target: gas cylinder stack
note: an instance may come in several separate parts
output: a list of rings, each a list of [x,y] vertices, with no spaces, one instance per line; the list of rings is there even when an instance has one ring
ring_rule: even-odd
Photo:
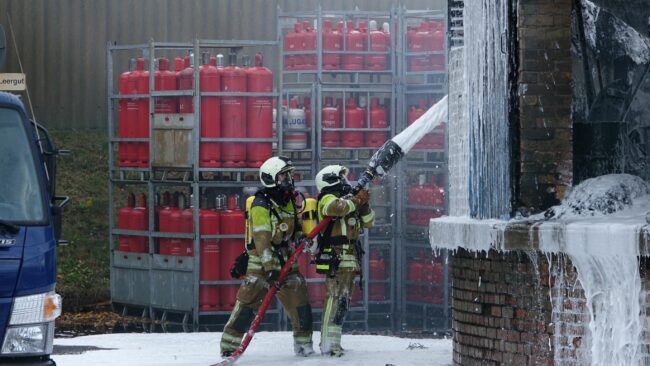
[[[311,179],[322,167],[332,164],[343,164],[351,169],[350,178],[361,173],[360,169],[374,151],[395,133],[397,111],[396,84],[397,71],[395,35],[391,31],[397,28],[396,9],[384,12],[354,11],[326,11],[319,9],[312,12],[278,13],[278,36],[283,44],[281,48],[281,100],[278,104],[282,107],[284,151],[308,151],[312,154],[307,161],[302,160],[302,164],[311,166]],[[396,223],[396,216],[389,213],[395,209],[395,180],[389,179],[382,182],[374,182],[371,188],[376,215],[376,227],[362,236],[362,241],[367,254],[364,258],[364,291],[355,291],[346,323],[358,325],[362,330],[374,326],[383,329],[392,326],[394,310],[394,250],[396,237],[391,229]],[[320,312],[325,294],[324,277],[316,274],[314,266],[302,263],[306,273],[310,295],[315,312]],[[292,161],[301,161],[300,154],[292,154]]]
[[[192,43],[171,44],[151,42],[147,48],[140,46],[109,45],[109,85],[114,92],[108,99],[113,106],[109,111],[110,167],[109,212],[111,232],[111,292],[114,306],[126,313],[136,310],[156,320],[176,321],[196,328],[201,324],[214,324],[222,329],[235,303],[240,280],[231,278],[231,266],[244,249],[245,223],[243,187],[257,186],[259,165],[274,154],[274,113],[274,102],[280,100],[271,72],[265,65],[262,50],[270,51],[277,49],[277,41],[221,41],[197,40]],[[271,324],[279,325],[282,320],[280,309],[272,309],[270,313]],[[113,80],[113,69],[120,69],[123,64],[128,69]],[[308,95],[295,101],[301,107],[310,101]],[[252,59],[246,55],[247,47],[255,47]]]
[[[447,206],[447,150],[445,124],[444,120],[436,129],[422,138],[406,156],[404,178],[401,182],[401,200],[404,208],[401,218],[401,227],[404,237],[399,259],[402,284],[399,296],[401,300],[402,324],[409,329],[436,330],[450,328],[449,311],[449,287],[445,252],[432,253],[428,239],[429,220],[446,214]],[[401,81],[399,115],[405,129],[412,124],[447,93],[446,77],[447,73],[445,24],[447,14],[437,11],[415,11],[400,9],[399,38],[403,51],[399,59]]]

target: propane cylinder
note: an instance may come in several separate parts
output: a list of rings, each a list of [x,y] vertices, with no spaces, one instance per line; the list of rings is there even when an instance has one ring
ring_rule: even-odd
[[[430,302],[434,304],[443,304],[444,300],[444,264],[437,260],[432,262],[429,268],[431,281],[432,281],[432,287],[430,299]]]
[[[423,21],[420,25],[415,33],[413,34],[411,46],[409,50],[410,52],[423,53],[432,51],[431,44],[431,34],[428,23]],[[431,62],[430,55],[423,54],[419,55],[410,56],[408,64],[409,66],[409,71],[427,71],[431,69],[430,64]]]
[[[305,109],[298,108],[298,101],[295,97],[290,100],[290,107],[287,113],[287,117],[284,134],[284,148],[288,150],[307,149],[307,139],[308,133],[303,131],[299,132],[295,132],[291,130],[303,129],[307,128]]]
[[[407,266],[407,279],[410,283],[407,286],[407,301],[421,302],[424,296],[423,285],[423,262],[420,260],[423,256],[423,252],[420,252],[419,256],[412,258],[409,262]]]
[[[426,175],[422,174],[418,176],[418,183],[409,187],[407,195],[407,203],[410,205],[415,205],[420,206],[425,204],[425,200],[429,198],[425,194]],[[407,222],[412,225],[421,225],[422,218],[421,220],[422,211],[427,211],[422,209],[410,208],[407,213]]]
[[[200,244],[200,281],[215,281],[219,280],[219,267],[220,247],[218,239],[201,239]],[[207,208],[207,201],[205,198],[201,200],[203,208],[199,212],[199,225],[200,235],[218,235],[220,231],[219,225],[220,219],[218,212],[211,210]],[[211,311],[220,309],[219,292],[219,288],[214,285],[200,285],[199,294],[199,306],[201,311]]]
[[[246,98],[242,96],[225,96],[221,98],[221,135],[225,138],[246,138],[247,117]],[[247,76],[244,70],[236,66],[236,61],[237,57],[235,53],[230,53],[230,66],[226,67],[222,70],[222,92],[247,92]],[[242,167],[246,166],[246,144],[239,142],[226,142],[222,144],[222,159],[224,167]]]
[[[336,128],[340,128],[343,126],[341,124],[340,113],[338,109],[332,105],[332,97],[327,96],[329,97],[325,97],[325,104],[322,110],[322,119],[321,121],[323,129]],[[322,145],[326,147],[336,147],[340,146],[340,131],[328,131],[322,130]]]
[[[311,126],[311,98],[308,96],[304,96],[303,99],[303,108],[305,111],[306,128],[310,128]]]
[[[445,202],[445,195],[444,188],[443,188],[436,183],[436,180],[434,176],[430,176],[429,183],[433,191],[433,196],[432,200],[431,205],[436,207],[439,208],[444,208]]]
[[[407,117],[407,125],[409,126],[412,124],[420,117],[426,112],[425,107],[425,99],[420,99],[417,106],[411,106],[408,112]],[[414,148],[419,149],[423,149],[427,146],[421,141],[417,141],[419,142],[415,144]]]
[[[336,54],[328,53],[328,51],[333,51],[337,52],[342,50],[342,33],[336,30],[333,30],[331,20],[324,20],[323,24],[322,43],[323,54],[322,59],[322,68],[326,70],[336,70],[340,69],[340,54]]]
[[[118,118],[118,137],[123,138],[133,138],[137,135],[135,131],[138,117],[138,106],[137,99],[120,99],[118,104],[119,108]],[[136,59],[129,59],[129,69],[121,74],[119,78],[119,95],[137,94],[137,83],[134,77],[134,73],[136,66]],[[137,156],[137,145],[132,142],[120,142],[118,146],[119,156],[118,154],[119,166],[126,167],[131,167],[136,166]]]
[[[379,105],[379,99],[376,97],[372,97],[370,107],[370,129],[384,129],[389,127],[389,125],[386,111],[383,107]],[[387,131],[373,131],[365,134],[365,146],[372,147],[380,147],[388,140],[389,132]]]
[[[245,235],[245,216],[244,211],[240,208],[239,195],[232,195],[228,197],[228,209],[220,213],[220,227],[223,235]],[[221,239],[222,246],[219,271],[221,280],[232,280],[230,273],[230,269],[236,258],[244,249],[241,239]],[[222,285],[220,291],[220,295],[222,306],[222,310],[231,310],[235,303],[239,285]]]
[[[133,193],[129,193],[127,200],[127,205],[123,207],[118,210],[118,229],[125,230],[132,230],[131,226],[132,222],[131,218],[133,210],[135,206],[135,197]],[[132,237],[128,235],[120,235],[118,238],[118,250],[120,251],[129,252],[131,247],[130,246],[130,242],[132,239]]]
[[[377,23],[374,19],[369,22],[370,35],[369,44],[369,51],[376,52],[388,52],[390,40],[389,35],[378,29]],[[365,55],[365,69],[370,70],[386,70],[388,65],[387,61],[388,59],[388,55],[374,54]]]
[[[307,70],[312,70],[316,69],[317,57],[316,53],[317,33],[315,29],[311,25],[309,20],[305,20],[303,23],[302,41],[303,43],[302,51],[308,51],[312,53],[303,55],[303,62],[302,69]]]
[[[155,71],[154,78],[154,89],[157,91],[173,91],[177,90],[177,80],[176,73],[170,70],[170,63],[168,58],[158,58],[158,70]],[[155,97],[154,113],[178,113],[177,99],[173,97]]]
[[[178,74],[178,90],[194,90],[194,85],[193,81],[194,79],[194,54],[190,54],[184,58],[184,67]],[[179,113],[194,113],[193,104],[193,96],[182,96],[178,98],[179,103],[178,107]]]
[[[184,198],[179,192],[175,192],[173,197],[172,206],[168,218],[168,224],[167,228],[169,233],[181,233],[181,216],[182,210],[184,206]],[[168,238],[167,247],[168,255],[172,255],[177,256],[181,255],[181,247],[183,242],[178,238]]]
[[[221,134],[221,104],[220,97],[216,96],[201,96],[201,100],[200,107],[201,111],[200,116],[200,138],[219,138]],[[202,54],[202,64],[199,69],[199,84],[200,92],[219,92],[221,89],[221,84],[220,73],[215,66],[210,65],[210,54],[206,52]],[[201,142],[199,148],[199,167],[221,167],[221,145],[217,142]]]
[[[288,31],[285,36],[284,51],[287,52],[297,52],[302,51],[302,38],[301,23],[295,23],[294,26],[293,31]],[[285,69],[290,70],[301,69],[303,64],[302,55],[287,55],[284,60],[285,64]]]
[[[148,230],[148,212],[146,195],[143,193],[138,196],[136,204],[131,213],[131,229],[134,230],[144,231]],[[133,236],[129,242],[130,252],[147,253],[148,251],[148,236]]]
[[[189,200],[188,200],[183,196],[185,203],[184,207],[181,211],[180,216],[180,228],[179,232],[184,233],[190,234],[194,232],[193,209],[190,204]],[[179,251],[178,255],[183,256],[194,256],[194,241],[191,239],[180,239],[179,247]]]
[[[444,21],[439,21],[434,20],[430,21],[431,43],[430,50],[440,52],[444,51],[445,32],[444,27]],[[445,66],[445,58],[444,54],[436,54],[430,56],[429,70],[444,70]]]
[[[346,51],[365,51],[367,41],[364,34],[354,28],[354,21],[347,21],[346,24],[347,32],[345,35],[345,43]],[[345,53],[342,58],[342,68],[345,70],[362,70],[364,65],[364,58],[363,54],[351,53]]]
[[[345,115],[344,128],[349,129],[351,128],[358,129],[365,127],[365,124],[363,118],[363,111],[357,107],[355,97],[351,95],[348,99],[345,111]],[[341,136],[341,145],[345,147],[362,147],[364,142],[363,139],[363,131],[344,131]]]
[[[385,261],[383,257],[380,257],[377,250],[372,250],[369,261],[369,279],[372,281],[383,281],[387,279],[387,270]],[[386,299],[386,283],[370,283],[368,291],[368,299],[372,301],[381,301]]]
[[[159,231],[164,233],[165,232],[171,232],[171,228],[170,217],[173,208],[176,204],[173,199],[171,199],[169,192],[165,192],[163,196],[163,206],[158,214]],[[158,238],[159,250],[159,254],[164,255],[171,255],[171,243],[169,238]]]
[[[273,98],[270,96],[253,96],[248,98],[247,109],[247,130],[249,138],[272,138],[273,134]],[[271,71],[263,65],[263,57],[261,53],[255,54],[255,66],[247,69],[247,88],[248,92],[262,93],[271,93],[273,90],[273,75]],[[272,156],[272,142],[252,142],[247,144],[247,163],[248,167],[260,167],[264,161]]]
[[[137,99],[138,111],[137,109],[138,114],[134,138],[149,138],[149,96]],[[137,86],[137,90],[136,94],[149,94],[149,71],[145,70],[145,62],[144,58],[138,58],[136,69],[131,76],[135,78]],[[145,168],[148,167],[149,161],[149,142],[136,142],[137,159],[136,166]]]

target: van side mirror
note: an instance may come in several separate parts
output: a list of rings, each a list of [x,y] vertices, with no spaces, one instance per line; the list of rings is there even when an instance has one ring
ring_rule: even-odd
[[[70,202],[70,198],[67,196],[55,196],[53,200],[54,204],[51,208],[52,210],[52,215],[54,234],[57,245],[66,245],[69,243],[65,240],[61,240],[62,228],[62,212],[64,207]]]

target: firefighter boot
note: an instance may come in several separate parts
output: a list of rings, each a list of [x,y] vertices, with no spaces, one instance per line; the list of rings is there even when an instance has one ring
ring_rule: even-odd
[[[295,343],[294,346],[294,351],[296,355],[296,356],[307,357],[311,356],[311,355],[315,354],[315,350],[314,352],[312,341],[308,343],[301,343],[303,344]]]

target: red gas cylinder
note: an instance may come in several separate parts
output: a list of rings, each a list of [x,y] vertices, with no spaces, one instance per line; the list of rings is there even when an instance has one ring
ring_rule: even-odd
[[[434,260],[429,268],[431,281],[432,281],[432,288],[430,298],[430,302],[434,304],[443,304],[444,300],[444,265],[439,260]]]
[[[247,109],[247,130],[249,138],[272,138],[273,132],[272,126],[273,120],[272,96],[263,96],[257,97],[253,96],[248,98]],[[255,67],[247,68],[247,88],[248,92],[264,93],[271,93],[273,90],[273,75],[271,71],[263,65],[263,57],[261,53],[257,53],[255,57]],[[272,153],[272,142],[252,142],[247,144],[247,163],[248,167],[260,167],[264,161],[271,157]]]
[[[170,63],[168,58],[160,58],[158,61],[158,70],[155,71],[154,76],[154,89],[157,91],[173,91],[177,90],[177,80],[176,73],[170,70]],[[178,113],[177,99],[173,97],[155,97],[154,113]]]
[[[337,52],[342,50],[342,33],[336,30],[333,30],[331,20],[324,20],[323,24],[322,45],[323,52],[322,61],[322,68],[326,70],[336,70],[340,69],[340,54],[333,54],[327,52],[329,51],[333,51]]]
[[[421,261],[420,257],[416,257],[409,261],[407,268],[407,280],[411,282],[407,286],[407,300],[417,302],[423,301],[424,296],[423,291],[423,264]]]
[[[247,133],[246,128],[247,121],[246,98],[242,96],[225,96],[221,98],[221,135],[225,138],[245,138]],[[222,92],[247,92],[247,76],[244,70],[236,66],[236,54],[230,53],[230,66],[226,67],[222,70]],[[242,167],[246,166],[246,144],[239,142],[226,142],[222,144],[222,161],[224,167]]]
[[[163,202],[166,202],[168,204],[163,206],[160,210],[158,214],[158,220],[159,226],[158,230],[161,232],[171,232],[170,216],[173,209],[176,209],[176,202],[170,198],[169,192],[165,192],[164,197],[167,197],[167,201],[163,197]],[[167,238],[159,238],[158,242],[159,244],[159,254],[164,255],[171,255],[171,239]]]
[[[418,180],[418,184],[410,186],[408,190],[407,197],[407,201],[408,205],[414,205],[421,206],[427,198],[424,193],[425,189],[426,175],[420,175]],[[420,217],[422,209],[410,208],[407,212],[407,222],[412,225],[420,225],[421,220]]]
[[[347,129],[351,128],[358,129],[365,127],[365,124],[363,118],[363,110],[358,108],[354,96],[350,96],[348,99],[345,112],[345,128]],[[364,142],[363,139],[363,131],[343,131],[341,138],[341,145],[345,147],[362,147]]]
[[[193,66],[194,62],[194,55],[189,55],[184,58],[184,68],[177,73],[178,79],[178,90],[193,90],[194,86],[193,79],[194,81],[194,70]],[[178,98],[179,103],[178,107],[179,113],[194,113],[193,104],[193,96],[182,96]]]
[[[369,51],[376,52],[388,52],[390,40],[389,35],[378,29],[376,20],[371,20],[369,24],[370,30]],[[388,55],[375,54],[365,55],[365,69],[370,70],[386,70],[388,65]]]
[[[369,260],[369,279],[378,281],[387,280],[387,271],[386,264],[384,258],[379,256],[376,250],[371,252],[371,256]],[[369,300],[374,301],[382,301],[386,299],[386,283],[370,283],[368,291],[368,296]]]
[[[412,33],[409,33],[410,37],[410,41],[408,44],[408,51],[410,52],[419,53],[431,51],[431,43],[428,22],[422,22],[416,31]],[[430,69],[429,66],[430,60],[428,55],[415,55],[409,56],[408,65],[408,71],[426,71]]]
[[[181,233],[181,219],[182,207],[184,207],[184,197],[177,192],[174,195],[173,205],[169,214],[168,220],[168,224],[167,229],[172,233]],[[177,238],[169,238],[167,243],[168,253],[166,254],[177,256],[181,255],[181,247],[183,243],[181,239]]]
[[[332,128],[341,128],[342,126],[340,117],[340,113],[338,109],[332,105],[332,97],[327,96],[329,97],[325,97],[325,104],[322,109],[322,119],[321,121],[323,129]],[[340,131],[322,131],[322,145],[326,147],[336,147],[340,146]]]
[[[217,239],[201,239],[200,244],[200,281],[215,281],[219,280],[219,267],[220,247]],[[199,306],[201,311],[212,311],[220,309],[219,288],[214,285],[200,285],[199,292]],[[219,214],[213,210],[201,209],[199,212],[199,225],[200,235],[218,235],[220,231],[219,229],[220,219]]]
[[[295,23],[293,31],[288,31],[285,36],[284,45],[284,52],[297,52],[302,50],[302,44],[301,23]],[[284,61],[284,65],[285,69],[289,70],[300,69],[302,66],[302,55],[286,55]]]
[[[138,116],[138,99],[119,99],[118,130],[118,137],[123,138],[134,138],[136,135],[136,127]],[[134,58],[129,61],[129,70],[122,73],[119,78],[119,95],[137,94],[137,83],[134,77],[134,73],[136,66],[136,62]],[[137,156],[137,145],[132,142],[120,142],[118,146],[119,156],[118,154],[119,166],[128,167],[136,166]]]
[[[143,193],[139,195],[135,206],[131,213],[131,229],[134,230],[144,231],[148,230],[148,211],[146,199],[146,195]],[[129,242],[130,252],[147,253],[148,251],[148,236],[133,236]]]
[[[378,98],[372,96],[370,107],[370,129],[384,129],[389,127],[389,125],[386,110],[378,104],[379,102]],[[365,146],[372,147],[381,147],[386,141],[389,135],[389,131],[375,131],[367,133],[364,137],[365,141]]]
[[[125,230],[132,230],[131,225],[132,223],[131,218],[135,205],[135,197],[133,193],[129,193],[127,200],[127,206],[123,207],[118,210],[118,229]],[[130,251],[130,242],[133,237],[128,235],[120,235],[118,238],[118,250],[128,252]]]
[[[180,215],[180,224],[178,232],[190,234],[194,232],[193,209],[192,209],[188,200],[183,199],[185,203],[184,209],[181,210]],[[191,239],[180,239],[178,245],[178,256],[194,256],[194,241]]]
[[[228,197],[228,209],[224,211],[220,212],[220,227],[223,235],[244,235],[245,231],[245,216],[244,211],[240,208],[239,195],[232,195]],[[230,269],[236,258],[244,249],[242,243],[242,239],[237,238],[235,239],[225,239],[221,240],[221,255],[219,263],[219,274],[220,280],[232,280],[230,273]],[[220,297],[222,306],[222,310],[231,310],[235,303],[239,285],[224,285],[220,287]]]
[[[303,99],[303,108],[305,112],[306,127],[309,128],[311,127],[311,98],[308,96],[304,96]]]
[[[365,51],[367,42],[365,34],[354,28],[354,21],[346,21],[347,30],[345,42],[346,51]],[[362,70],[364,66],[364,58],[363,54],[351,53],[345,53],[342,58],[342,68],[345,70]]]
[[[444,28],[444,21],[434,20],[429,22],[429,44],[430,42],[429,50],[434,51],[443,52],[444,50],[445,33]],[[428,70],[443,70],[445,66],[445,57],[443,53],[438,55],[431,55],[429,59]]]
[[[173,71],[177,73],[177,79],[178,77],[178,72],[180,72],[184,67],[184,61],[182,57],[178,57],[178,56],[174,58],[174,67]]]
[[[317,57],[316,52],[317,34],[312,27],[309,20],[305,20],[303,23],[303,32],[302,36],[303,46],[303,51],[312,52],[309,54],[303,55],[303,69],[308,70],[312,70],[316,69]]]
[[[201,96],[201,109],[200,124],[201,138],[219,138],[221,133],[221,105],[220,97],[214,96]],[[208,52],[202,54],[202,64],[199,69],[199,86],[201,92],[217,92],[221,91],[221,84],[220,73],[216,67],[209,64],[210,60],[210,56]],[[199,166],[204,167],[221,167],[221,146],[216,142],[201,142],[199,149]]]
[[[147,97],[137,99],[138,109],[138,116],[135,131],[135,138],[149,138],[149,98]],[[137,94],[149,94],[149,71],[145,70],[145,60],[142,58],[138,58],[136,69],[131,76],[136,79]],[[149,161],[149,142],[136,142],[137,159],[136,166],[141,167],[148,167]]]

